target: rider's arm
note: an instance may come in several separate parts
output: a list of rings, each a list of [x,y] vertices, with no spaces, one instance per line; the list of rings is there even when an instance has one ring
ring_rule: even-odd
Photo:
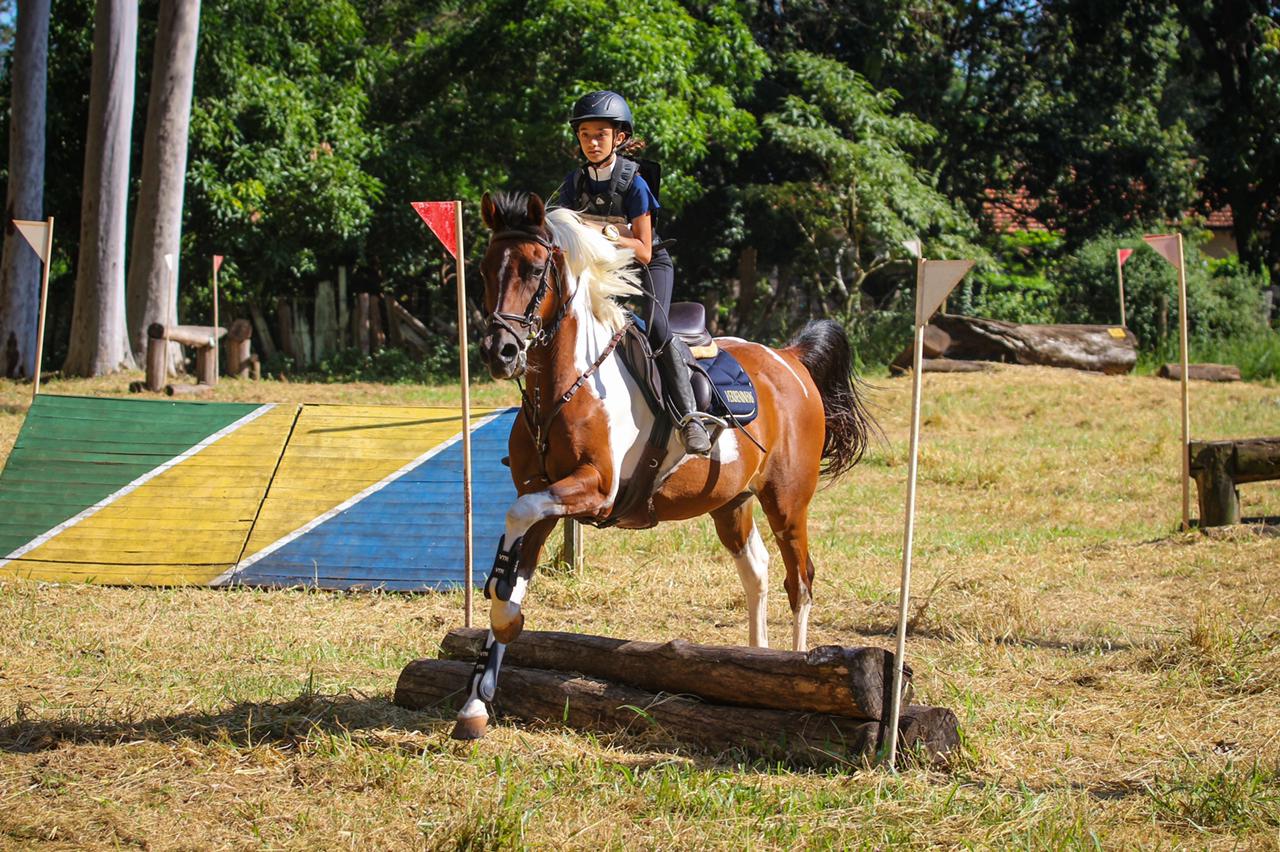
[[[632,249],[635,254],[636,261],[646,266],[652,259],[652,240],[653,236],[652,221],[652,215],[647,212],[629,221],[631,236],[620,236],[616,242],[620,247]]]

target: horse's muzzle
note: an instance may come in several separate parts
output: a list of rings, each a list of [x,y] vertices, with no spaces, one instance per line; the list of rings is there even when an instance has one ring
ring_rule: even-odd
[[[479,348],[492,377],[496,379],[511,379],[520,377],[524,374],[527,362],[526,349],[520,340],[508,330],[491,324],[480,342]]]

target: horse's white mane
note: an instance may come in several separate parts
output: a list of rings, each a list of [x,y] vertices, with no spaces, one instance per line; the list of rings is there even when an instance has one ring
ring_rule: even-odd
[[[635,253],[629,249],[621,249],[605,238],[599,229],[586,224],[575,212],[565,208],[555,208],[547,211],[546,224],[553,238],[553,242],[562,249],[568,268],[578,283],[578,287],[586,287],[592,313],[596,319],[614,331],[621,329],[626,319],[624,311],[615,299],[642,293],[638,283],[638,273],[632,265]]]

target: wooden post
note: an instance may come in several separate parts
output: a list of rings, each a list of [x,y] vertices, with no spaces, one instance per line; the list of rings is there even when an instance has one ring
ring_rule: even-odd
[[[339,266],[337,274],[337,312],[338,342],[339,348],[347,348],[351,340],[351,335],[348,305],[347,270],[346,266]]]
[[[901,702],[913,540],[922,388],[924,329],[929,317],[920,317],[925,260],[921,255],[916,262],[916,320],[913,365],[912,408],[910,434],[908,484],[905,519],[903,554],[897,633],[895,651],[886,759],[890,770],[894,772],[898,738],[897,725],[901,711]]]
[[[216,344],[211,346],[198,348],[196,352],[196,375],[197,383],[201,385],[213,386],[217,384],[218,378],[217,364],[218,360],[218,348]]]
[[[1190,529],[1190,429],[1189,406],[1189,354],[1187,300],[1182,235],[1178,232],[1177,237],[1178,265],[1177,270],[1179,293],[1179,308],[1181,363],[1182,370],[1181,383],[1181,408],[1182,430],[1181,460],[1182,464],[1182,530]]]
[[[465,582],[464,599],[465,610],[464,625],[469,628],[472,624],[473,594],[473,539],[471,439],[467,320],[465,289],[465,258],[461,201],[455,201],[455,231],[457,238],[456,268],[460,378],[462,394],[464,533]]]
[[[386,334],[384,328],[382,302],[380,294],[370,294],[369,301],[369,332],[371,353],[381,352],[385,347],[386,341]]]
[[[581,572],[583,561],[583,538],[582,525],[571,518],[565,518],[564,525],[563,561],[569,565],[571,571],[576,574]]]
[[[47,222],[41,285],[40,306],[38,319],[32,401],[39,393],[41,381],[42,355],[46,319],[49,273],[51,257],[54,217],[49,216]]]
[[[338,351],[340,347],[335,304],[335,294],[333,282],[324,279],[317,285],[314,317],[315,321],[315,358],[317,362]]]
[[[164,389],[167,378],[167,358],[168,344],[164,336],[164,327],[154,323],[149,329],[147,354],[146,377],[146,389],[153,392],[158,392]],[[160,334],[154,334],[158,327]]]
[[[364,355],[370,354],[370,325],[369,321],[370,299],[369,293],[357,293],[355,310],[352,315],[354,326],[354,343]]]
[[[242,372],[249,365],[252,333],[252,323],[242,318],[231,322],[226,341],[228,369],[229,375],[243,378]]]
[[[1117,272],[1119,295],[1120,319],[1120,324],[1122,328],[1127,327],[1123,273],[1123,262],[1118,252],[1117,257]]]
[[[213,277],[212,281],[213,301],[213,320],[212,324],[215,329],[219,328],[218,277],[219,265],[216,259],[213,264]],[[219,361],[218,348],[216,345],[212,347],[213,352],[212,357],[212,374],[215,380],[209,384],[215,383],[219,372]],[[199,375],[200,370],[198,366],[197,371]]]

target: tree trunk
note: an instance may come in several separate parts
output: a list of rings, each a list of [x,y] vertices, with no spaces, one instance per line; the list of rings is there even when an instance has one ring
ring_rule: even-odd
[[[1132,332],[1115,326],[1081,325],[1018,324],[958,315],[938,314],[930,322],[949,335],[950,341],[942,356],[950,359],[995,361],[1069,368],[1116,374],[1130,373],[1137,361],[1137,342]]]
[[[176,282],[179,257],[190,114],[200,8],[200,0],[160,0],[141,172],[141,185],[136,207],[127,287],[128,317],[131,345],[139,358],[146,345],[146,330],[153,322],[171,326],[178,323]],[[173,255],[174,272],[168,271],[163,256]],[[175,346],[169,357],[176,359],[180,356]]]
[[[0,264],[0,375],[11,378],[32,378],[37,370],[38,355],[35,351],[40,292],[41,270],[39,259],[13,227],[7,224],[12,219],[38,220],[43,218],[43,195],[45,148],[47,61],[50,0],[24,0],[18,11],[12,58],[11,116],[8,165],[9,177],[7,193],[3,258]]]
[[[63,370],[72,375],[95,376],[134,366],[126,325],[124,264],[131,122],[133,109],[137,19],[137,0],[98,0],[95,12],[94,43],[77,272],[70,344]]]

